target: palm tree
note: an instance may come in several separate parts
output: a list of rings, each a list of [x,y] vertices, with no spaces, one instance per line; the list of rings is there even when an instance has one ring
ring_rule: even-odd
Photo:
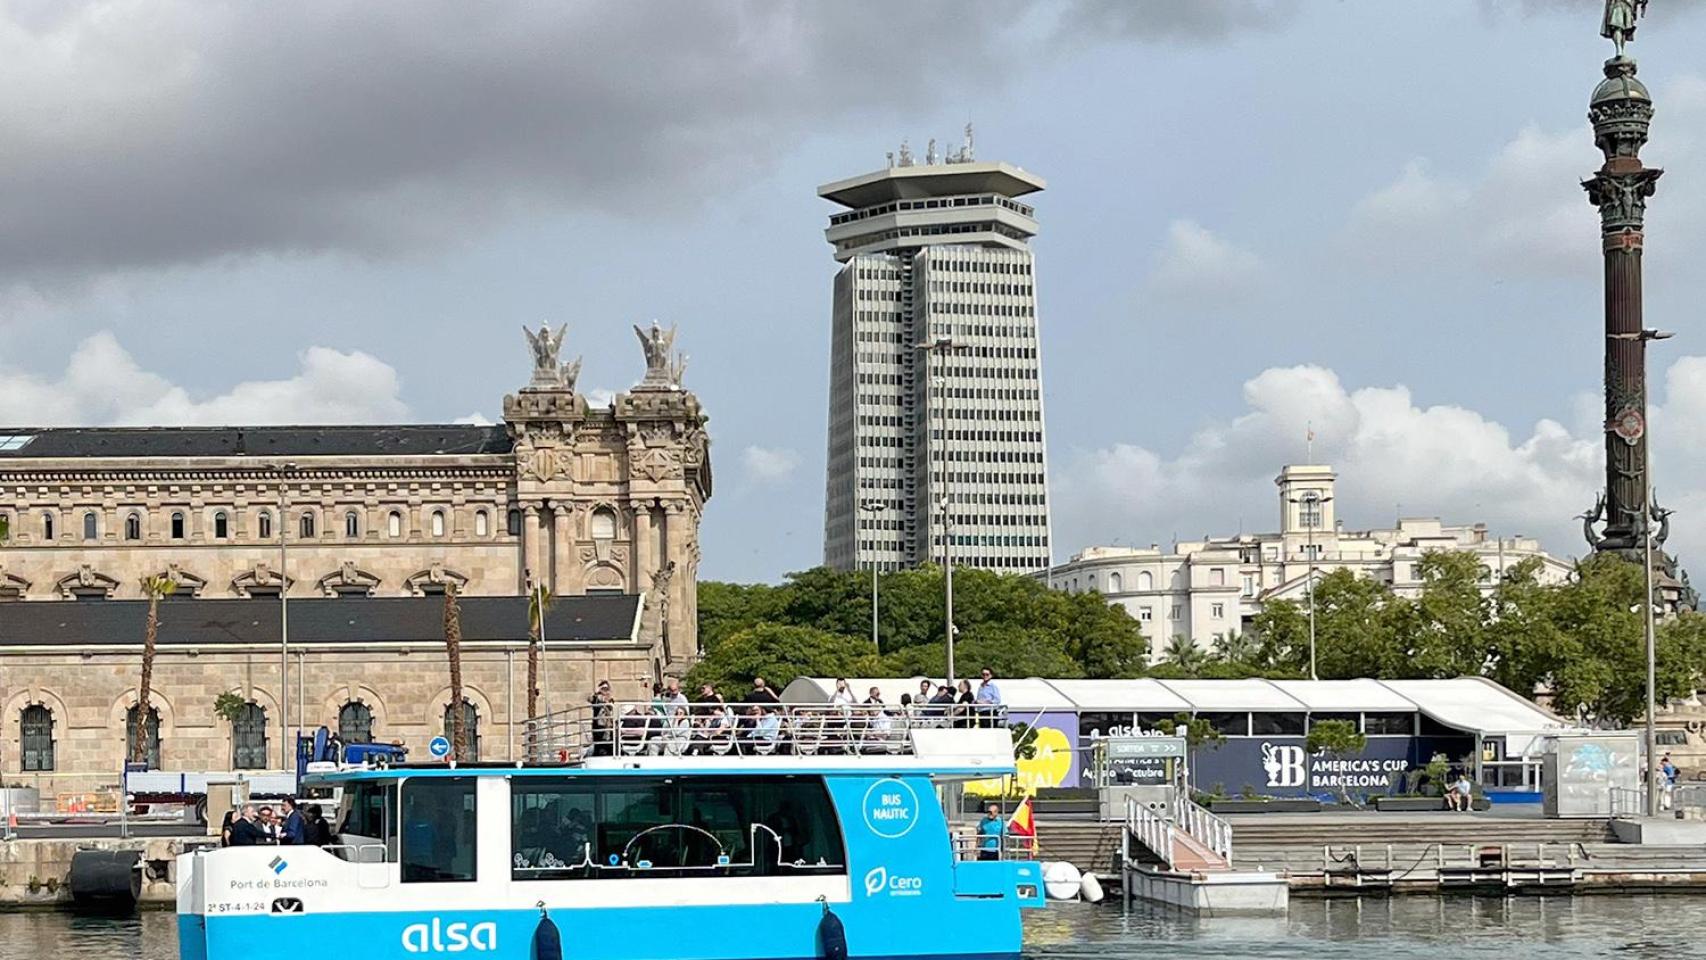
[[[547,585],[539,584],[530,591],[528,610],[530,634],[527,655],[527,684],[526,717],[530,720],[538,717],[537,702],[539,694],[540,661],[543,638],[543,621],[554,599]]]
[[[132,762],[144,762],[147,757],[147,739],[148,719],[151,711],[150,702],[152,676],[156,652],[158,625],[158,607],[161,599],[172,594],[177,586],[176,581],[166,576],[149,576],[141,579],[141,588],[149,603],[146,617],[134,735],[130,749]]]
[[[1225,663],[1255,666],[1261,651],[1261,644],[1255,636],[1239,631],[1231,631],[1220,641],[1217,653],[1218,659]]]
[[[1204,652],[1196,645],[1192,639],[1182,634],[1175,634],[1169,640],[1163,650],[1162,657],[1163,661],[1178,667],[1181,671],[1194,674],[1204,666],[1207,658]]]
[[[451,759],[459,761],[463,759],[466,751],[466,737],[460,644],[461,640],[460,614],[455,584],[447,582],[445,586],[444,619],[444,634],[450,677],[450,707]]]

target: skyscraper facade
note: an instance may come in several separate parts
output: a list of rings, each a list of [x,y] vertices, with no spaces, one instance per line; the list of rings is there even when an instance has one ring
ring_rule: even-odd
[[[939,162],[933,151],[919,164],[905,150],[883,170],[822,186],[819,195],[847,209],[832,215],[826,235],[842,268],[834,280],[825,525],[824,563],[837,569],[895,568],[942,560],[948,548],[954,564],[1017,573],[1047,568],[1050,560],[1045,441],[1034,256],[1028,243],[1038,230],[1032,207],[1016,198],[1044,189],[1043,179],[1005,163],[975,162],[967,145]]]

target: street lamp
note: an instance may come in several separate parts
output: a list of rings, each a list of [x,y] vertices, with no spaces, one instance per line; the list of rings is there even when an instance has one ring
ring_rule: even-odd
[[[287,596],[289,584],[287,569],[287,500],[286,475],[298,468],[296,462],[287,462],[277,466],[278,482],[278,533],[280,562],[279,583],[281,645],[280,650],[280,684],[279,697],[281,730],[280,745],[280,765],[283,770],[291,770],[290,751],[295,748],[289,727],[288,659],[289,653],[288,628],[288,605]]]
[[[931,340],[917,344],[915,349],[938,356],[935,374],[937,401],[942,423],[941,450],[942,456],[940,505],[943,531],[943,561],[945,580],[945,615],[946,681],[951,688],[955,679],[955,632],[953,610],[952,517],[950,490],[951,465],[948,456],[948,437],[950,428],[946,410],[947,398],[945,364],[947,357],[957,352],[961,347],[951,337],[939,336]]]
[[[873,555],[871,563],[871,595],[872,599],[871,630],[871,637],[874,649],[880,653],[878,608],[879,598],[878,572],[879,564],[877,558]],[[861,502],[860,508],[873,516],[884,508],[880,500],[866,499]]]
[[[1311,492],[1297,498],[1287,498],[1289,503],[1314,508],[1300,513],[1307,531],[1307,545],[1308,569],[1307,574],[1308,616],[1309,675],[1311,680],[1317,680],[1316,641],[1316,627],[1314,585],[1316,569],[1316,551],[1314,535],[1322,517],[1321,506],[1332,501],[1333,497],[1324,497],[1317,493]]]
[[[1653,487],[1650,466],[1651,437],[1648,423],[1645,387],[1645,350],[1641,355],[1643,389],[1642,394],[1641,426],[1646,443],[1642,447],[1643,460],[1642,473],[1646,483],[1640,510],[1625,510],[1638,518],[1642,532],[1645,603],[1644,620],[1646,667],[1646,701],[1645,746],[1647,758],[1646,816],[1658,816],[1659,795],[1657,750],[1655,726],[1656,700],[1656,608],[1653,579],[1652,529],[1653,511],[1652,495]],[[1672,332],[1646,328],[1636,332],[1606,334],[1608,339],[1641,342],[1669,339],[1674,336]]]

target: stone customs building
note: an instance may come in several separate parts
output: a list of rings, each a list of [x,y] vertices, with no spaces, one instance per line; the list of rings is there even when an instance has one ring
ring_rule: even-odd
[[[695,655],[699,519],[712,490],[705,417],[697,398],[679,385],[684,362],[672,352],[674,330],[637,331],[647,358],[645,378],[606,407],[593,407],[574,387],[580,363],[558,364],[563,331],[528,332],[534,360],[530,383],[503,401],[504,424],[454,425],[0,429],[0,510],[10,533],[0,552],[0,614],[0,777],[62,792],[115,782],[135,716],[147,577],[166,577],[177,587],[160,605],[159,649],[147,726],[150,757],[163,769],[276,768],[294,729],[326,725],[350,739],[401,740],[419,754],[445,727],[451,700],[443,638],[443,593],[454,587],[462,606],[465,698],[481,758],[514,756],[524,718],[529,583],[548,586],[556,598],[547,615],[543,702],[556,707],[583,701],[597,678],[611,678],[620,696],[681,668]],[[215,716],[214,701],[229,692],[246,704],[236,721]]]

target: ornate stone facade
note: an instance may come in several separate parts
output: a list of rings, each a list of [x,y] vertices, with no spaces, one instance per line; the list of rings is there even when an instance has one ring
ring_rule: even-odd
[[[679,384],[685,363],[655,329],[641,337],[648,366],[640,384],[600,408],[575,390],[579,364],[558,362],[564,332],[528,333],[534,364],[527,386],[503,400],[504,423],[491,426],[445,425],[180,428],[0,428],[0,512],[10,532],[0,551],[0,600],[32,603],[140,599],[144,577],[163,576],[175,581],[179,598],[251,598],[257,622],[277,624],[281,585],[291,603],[306,598],[431,596],[454,584],[464,597],[525,596],[530,582],[548,585],[556,596],[642,594],[633,643],[621,646],[616,680],[634,683],[684,669],[696,654],[698,523],[712,489],[705,415],[696,397]],[[0,699],[4,705],[0,771],[19,771],[20,709],[31,703],[56,703],[65,756],[116,773],[119,759],[111,728],[135,682],[135,653],[18,652],[34,640],[7,630],[8,603],[0,602]],[[209,709],[214,695],[241,687],[261,700],[278,697],[277,655],[165,650],[156,673],[167,768],[224,751]],[[443,708],[431,702],[445,672],[429,656],[367,647],[307,656],[307,723],[328,722],[315,712],[339,690],[373,690],[400,735]],[[510,653],[471,658],[471,690],[492,688]],[[584,686],[598,657],[567,654],[560,683]]]

